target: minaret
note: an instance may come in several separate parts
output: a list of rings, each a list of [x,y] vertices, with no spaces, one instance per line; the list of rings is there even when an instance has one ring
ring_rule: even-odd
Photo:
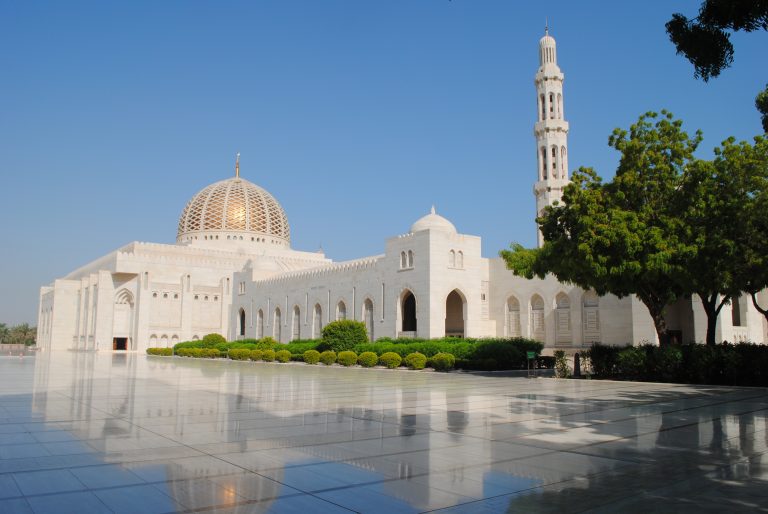
[[[536,216],[540,215],[545,207],[551,205],[556,201],[560,201],[564,187],[569,183],[568,172],[567,147],[568,122],[564,121],[562,88],[564,76],[557,64],[556,47],[555,39],[548,35],[548,28],[545,28],[545,34],[539,42],[539,55],[540,65],[535,77],[538,107],[537,121],[534,126],[537,147],[538,177],[534,187],[534,192],[536,199]],[[542,233],[538,231],[537,241],[539,247],[543,244]]]

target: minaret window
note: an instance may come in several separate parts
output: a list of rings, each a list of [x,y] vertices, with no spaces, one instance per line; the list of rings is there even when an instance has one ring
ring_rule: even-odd
[[[567,151],[565,146],[561,146],[561,174],[562,178],[567,178]]]
[[[546,119],[546,105],[545,96],[546,95],[542,94],[539,96],[540,110],[540,120],[543,121]]]
[[[556,146],[552,146],[551,151],[552,149],[552,156],[551,165],[553,178],[557,178],[558,175],[557,170],[557,154],[558,154]]]
[[[558,93],[557,97],[558,103],[558,119],[563,119],[562,100],[562,94]]]
[[[547,173],[546,153],[546,149],[542,146],[540,154],[540,162],[541,160],[540,167],[541,171],[540,175],[540,180],[547,180],[547,176],[548,172]]]
[[[554,112],[555,104],[554,94],[550,92],[549,96],[549,107],[550,119],[554,119],[555,115],[555,110]]]

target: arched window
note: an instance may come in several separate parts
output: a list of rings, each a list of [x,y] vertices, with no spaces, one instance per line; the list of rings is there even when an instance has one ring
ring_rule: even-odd
[[[301,334],[300,331],[300,310],[298,306],[294,306],[293,310],[292,323],[292,327],[291,340],[300,339]]]
[[[337,305],[336,312],[336,320],[346,320],[347,318],[347,309],[345,304],[343,301],[339,301]]]
[[[171,346],[174,346],[179,343],[179,336],[177,335],[173,335],[171,338]]]
[[[562,94],[558,92],[557,97],[557,107],[558,119],[563,119],[562,100]]]
[[[557,166],[557,162],[558,150],[556,146],[552,146],[551,149],[551,159],[552,157],[551,164],[552,174],[553,178],[557,178],[558,177]]]
[[[246,318],[245,312],[243,308],[239,308],[238,316],[239,336],[244,336],[245,334]]]
[[[407,291],[403,294],[401,303],[402,323],[401,328],[403,332],[416,332],[417,328],[416,305],[415,297],[411,291]]]
[[[410,268],[414,267],[414,254],[412,250],[409,250],[408,253],[408,267]]]
[[[736,327],[746,326],[745,306],[742,301],[742,295],[740,295],[731,299],[732,321],[732,325]]]
[[[556,343],[572,343],[571,324],[570,308],[571,306],[570,298],[564,293],[559,293],[556,298],[556,314],[555,319],[556,339]]]
[[[321,338],[322,328],[322,309],[320,305],[316,304],[314,308],[313,317],[313,329],[312,338],[317,339]]]
[[[374,308],[373,303],[370,299],[366,299],[363,304],[363,318],[368,334],[369,340],[372,341],[374,340]]]
[[[530,332],[532,338],[541,342],[545,342],[546,338],[544,318],[544,302],[540,295],[534,295],[530,301]]]
[[[561,177],[565,179],[567,179],[568,175],[567,164],[567,151],[565,146],[561,146],[561,157],[560,161],[561,167]]]
[[[198,341],[200,339],[198,335],[193,335],[192,340],[194,341]]]
[[[464,265],[464,258],[463,251],[458,251],[457,256],[456,264],[457,268],[463,269]]]
[[[555,100],[554,93],[550,93],[549,96],[549,107],[550,119],[554,119],[555,117]]]
[[[520,316],[520,305],[519,301],[516,297],[512,296],[508,298],[506,306],[507,313],[506,318],[507,321],[506,326],[507,337],[521,337]]]
[[[256,339],[260,339],[264,337],[264,319],[263,312],[260,308],[257,312],[256,321]]]
[[[274,312],[273,323],[273,333],[272,337],[278,341],[281,341],[281,326],[282,328],[281,312],[279,307],[276,307]]]
[[[160,347],[167,348],[168,346],[169,341],[168,336],[164,334],[164,335],[161,336],[160,341]]]
[[[547,156],[545,147],[540,147],[540,180],[546,180],[548,175],[547,160]]]
[[[582,308],[583,342],[586,343],[601,342],[599,311],[599,298],[594,291],[588,291],[583,295],[582,302]]]
[[[407,266],[407,259],[406,252],[404,251],[402,251],[400,255],[400,267],[401,269],[405,269]]]
[[[450,250],[449,255],[449,266],[452,267],[452,268],[456,266],[456,253],[454,250]]]
[[[544,121],[546,118],[546,105],[544,93],[539,96],[540,114],[540,121]]]
[[[153,334],[150,336],[149,343],[150,347],[157,347],[157,335]]]

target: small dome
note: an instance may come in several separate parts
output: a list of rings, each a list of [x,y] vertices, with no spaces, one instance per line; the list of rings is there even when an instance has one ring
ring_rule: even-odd
[[[290,239],[290,230],[286,214],[275,198],[265,190],[249,181],[238,176],[217,182],[206,187],[192,197],[184,209],[179,221],[177,237],[177,243],[202,240],[207,232],[221,234],[222,240],[232,235],[240,240],[246,235],[248,240],[253,236],[266,236],[251,239],[266,242],[279,242],[288,246]]]
[[[447,219],[437,214],[433,205],[430,213],[416,221],[411,227],[410,232],[413,233],[428,230],[436,230],[456,234],[457,231],[454,225]]]

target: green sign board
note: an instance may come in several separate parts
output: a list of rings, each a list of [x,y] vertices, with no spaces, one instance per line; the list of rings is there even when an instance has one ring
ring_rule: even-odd
[[[535,359],[536,357],[536,352],[534,351],[527,351],[527,357],[530,361],[530,359]]]

